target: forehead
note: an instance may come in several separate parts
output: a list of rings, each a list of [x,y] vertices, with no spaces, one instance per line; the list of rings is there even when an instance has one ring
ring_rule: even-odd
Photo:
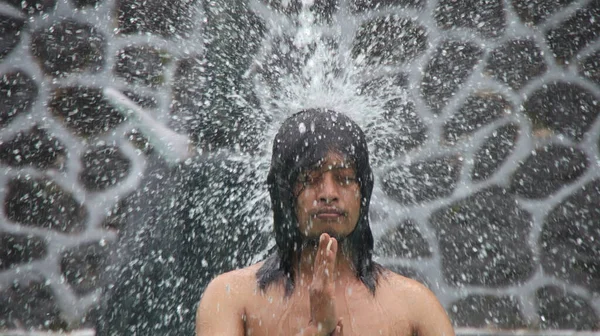
[[[329,151],[322,159],[317,162],[315,166],[311,167],[312,169],[333,168],[354,168],[354,164],[349,160],[342,154],[334,151]]]

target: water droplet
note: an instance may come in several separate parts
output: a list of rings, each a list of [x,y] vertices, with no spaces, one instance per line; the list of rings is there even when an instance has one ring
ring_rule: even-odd
[[[298,127],[300,133],[302,134],[306,132],[306,127],[304,123],[300,123]]]

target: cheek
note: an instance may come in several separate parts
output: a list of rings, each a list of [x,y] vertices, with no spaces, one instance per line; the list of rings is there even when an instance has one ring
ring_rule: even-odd
[[[354,207],[356,210],[356,215],[357,217],[360,212],[362,198],[361,197],[360,189],[358,187],[357,190],[354,191],[353,198],[353,203]]]
[[[306,212],[308,205],[309,207],[310,202],[310,198],[307,192],[308,191],[303,191],[296,199],[296,207],[298,212]]]
[[[307,214],[310,207],[311,199],[304,193],[303,192],[296,200],[295,207],[295,211],[297,218],[298,221],[301,221],[306,220]]]
[[[351,200],[354,202],[358,201],[359,203],[361,198],[360,193],[360,189],[358,188],[355,189],[347,191],[349,195]]]

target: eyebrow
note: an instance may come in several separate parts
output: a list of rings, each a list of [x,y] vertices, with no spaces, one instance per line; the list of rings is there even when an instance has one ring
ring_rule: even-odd
[[[355,169],[354,165],[352,162],[346,161],[342,162],[331,165],[321,164],[312,167],[306,170],[309,170],[307,171],[316,170],[323,170],[324,172],[332,170],[343,169]]]
[[[329,165],[327,166],[332,168],[330,169],[352,169],[354,168],[351,163],[342,163],[340,164],[333,165]]]

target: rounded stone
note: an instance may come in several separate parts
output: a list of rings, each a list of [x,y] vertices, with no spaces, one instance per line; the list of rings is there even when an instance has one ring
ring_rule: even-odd
[[[600,50],[599,50],[589,56],[585,59],[579,64],[579,74],[588,79],[592,81],[597,85],[600,86]]]
[[[502,117],[511,113],[513,109],[510,103],[505,97],[500,94],[494,93],[478,92],[469,96],[462,105],[445,123],[443,129],[444,138],[450,142],[455,142],[468,135],[470,135],[486,125]]]
[[[508,296],[476,295],[470,295],[462,299],[456,301],[451,304],[448,310],[449,316],[455,325],[462,327],[492,329],[522,329],[527,327],[526,320],[520,310],[519,303],[514,297]]]
[[[401,98],[397,98],[387,102],[384,107],[385,112],[374,120],[366,125],[365,130],[366,137],[369,144],[371,158],[373,165],[377,166],[382,163],[391,161],[401,154],[419,146],[425,142],[427,138],[427,129],[416,113],[415,106],[412,102],[408,102]]]
[[[0,142],[0,162],[14,167],[23,166],[33,166],[40,169],[45,169],[49,167],[54,167],[58,168],[62,167],[66,158],[66,152],[65,148],[61,142],[50,134],[45,129],[35,126],[29,130],[20,132],[12,139],[4,143]]]
[[[338,9],[340,0],[314,0],[309,9],[314,14],[315,22],[318,23],[330,23],[334,14]],[[290,16],[299,14],[302,9],[303,5],[301,0],[260,0],[271,9],[278,13],[286,14]]]
[[[111,257],[110,256],[111,248],[109,243],[102,242],[95,242],[83,245],[65,252],[61,258],[61,272],[73,290],[79,295],[85,295],[106,285],[106,268],[110,266]]]
[[[87,7],[93,7],[98,5],[103,1],[101,0],[71,0],[71,1],[76,8],[81,9]]]
[[[46,253],[46,245],[43,239],[32,235],[0,233],[0,270],[3,270],[19,264],[27,263],[44,257]]]
[[[445,30],[452,29],[459,27],[473,29],[477,31],[485,37],[491,38],[500,36],[504,33],[506,26],[506,19],[502,0],[465,0],[461,1],[451,0],[440,0],[434,12],[434,15],[439,27]]]
[[[5,289],[0,293],[0,330],[13,329],[66,330],[68,323],[62,319],[60,310],[50,286],[41,282],[21,283],[15,282],[12,286]]]
[[[520,132],[519,124],[508,124],[493,131],[491,135],[486,139],[478,151],[474,155],[474,159],[473,168],[471,174],[472,181],[482,181],[492,176],[513,152],[516,146]]]
[[[315,0],[311,6],[309,10],[314,14],[316,23],[331,23],[333,16],[337,11],[339,7],[340,0]]]
[[[432,253],[428,243],[423,237],[413,220],[408,219],[404,221],[395,227],[386,231],[376,245],[376,250],[377,254],[385,257],[418,259],[431,257]]]
[[[376,10],[397,7],[405,8],[406,7],[412,7],[421,9],[425,6],[426,2],[425,0],[352,0],[350,3],[350,8],[353,13],[357,13],[364,12],[370,10]]]
[[[115,185],[126,178],[129,173],[131,166],[129,159],[122,153],[117,146],[101,145],[94,148],[90,148],[85,151],[81,158],[82,164],[82,170],[78,178],[87,190],[94,191],[99,191]]]
[[[398,65],[412,60],[424,52],[427,48],[427,30],[416,21],[400,17],[396,15],[391,15],[384,17],[376,18],[361,25],[358,29],[353,43],[352,52],[353,58],[358,59],[364,58],[367,64],[376,65]]]
[[[547,66],[540,50],[534,41],[530,40],[513,40],[505,43],[491,52],[486,67],[484,71],[493,78],[503,83],[508,85],[514,90],[518,90],[525,86],[531,79],[539,77],[545,73]]]
[[[288,15],[297,15],[302,9],[302,0],[259,0],[265,4],[271,9],[279,13],[282,13]]]
[[[206,60],[199,56],[181,59],[177,64],[173,77],[172,93],[173,99],[171,105],[169,127],[175,131],[180,133],[191,134],[196,127],[197,121],[197,111],[201,106],[200,102],[202,97],[201,91],[204,89],[203,79],[206,75]]]
[[[198,1],[175,0],[166,5],[163,0],[148,0],[144,1],[132,0],[117,0],[115,4],[118,28],[118,33],[125,34],[154,34],[166,37],[188,37],[195,24],[195,21],[200,19],[197,9]],[[216,1],[210,1],[211,5]]]
[[[579,52],[592,43],[600,37],[600,0],[593,0],[588,3],[586,7],[579,8],[569,19],[562,21],[560,25],[551,29],[546,32],[546,39],[549,46],[553,52],[558,63],[569,64],[572,58],[576,56]]]
[[[588,300],[573,294],[568,293],[564,289],[553,286],[547,286],[537,290],[536,295],[538,302],[538,313],[541,319],[540,328],[545,329],[574,330],[597,330],[600,325],[600,318]]]
[[[600,103],[596,97],[584,88],[576,84],[561,82],[557,82],[545,85],[531,94],[527,100],[523,103],[523,109],[533,122],[535,128],[539,129],[548,128],[560,134],[571,137],[578,141],[582,139],[584,134],[590,129],[594,121],[600,113]]]
[[[127,47],[119,51],[117,57],[114,71],[117,76],[123,78],[130,83],[156,87],[160,86],[165,82],[164,73],[164,66],[169,62],[170,58],[169,54],[165,50],[160,50],[145,46],[134,46]]]
[[[20,70],[17,70],[12,72],[3,74],[0,78],[0,104],[3,108],[0,111],[0,127],[4,127],[13,119],[19,115],[30,110],[38,96],[38,88],[36,82],[24,72]]]
[[[535,270],[531,248],[523,237],[528,236],[533,224],[531,214],[519,207],[515,199],[506,191],[498,187],[491,187],[449,205],[434,212],[429,221],[436,231],[440,247],[442,273],[447,282],[456,286],[467,285],[497,287],[514,285],[523,283],[532,276]]]
[[[10,54],[13,49],[18,45],[21,39],[22,33],[22,29],[25,25],[25,20],[3,15],[0,14],[0,61],[2,61],[6,56]]]
[[[450,196],[456,187],[459,179],[462,164],[456,156],[437,158],[432,160],[412,163],[408,166],[397,166],[387,171],[382,178],[382,189],[393,199],[402,204],[412,204],[426,202],[441,198]]]
[[[565,186],[573,182],[578,178],[585,173],[589,165],[589,161],[585,153],[577,149],[560,145],[547,145],[540,148],[535,149],[531,155],[520,164],[511,177],[510,191],[515,194],[526,198],[539,199],[547,197]]]
[[[516,13],[523,23],[537,25],[541,23],[546,19],[559,11],[568,5],[574,2],[574,0],[563,0],[545,1],[543,0],[531,1],[511,0],[512,6]]]
[[[63,76],[72,72],[87,71],[96,72],[101,70],[104,64],[105,52],[107,43],[105,37],[93,26],[84,23],[80,23],[70,19],[67,19],[45,28],[42,28],[32,33],[31,52],[38,60],[40,65],[45,73],[55,76]]]
[[[572,283],[584,286],[595,292],[600,294],[600,229],[598,225],[600,221],[600,210],[598,206],[600,202],[600,180],[595,180],[585,185],[564,200],[557,206],[549,212],[545,220],[540,237],[539,245],[541,250],[541,263],[545,272]]]
[[[63,122],[70,129],[76,134],[84,137],[96,135],[106,132],[112,129],[122,122],[125,118],[121,113],[116,110],[104,96],[101,90],[97,88],[77,87],[67,87],[57,89],[52,95],[51,99],[48,105],[51,112]]]
[[[56,0],[3,0],[6,2],[21,10],[25,15],[31,15],[49,12],[54,9],[56,4]]]
[[[72,195],[50,180],[31,178],[18,178],[8,182],[4,206],[5,214],[9,220],[28,226],[32,226],[51,230],[55,230],[65,233],[76,233],[84,230],[84,224],[88,214],[86,209],[74,199]]]
[[[382,100],[387,101],[399,95],[405,95],[409,87],[408,75],[404,73],[396,73],[396,74],[375,78],[364,83],[358,88],[357,93],[361,95],[369,96],[378,100]]]
[[[421,86],[421,93],[427,104],[435,114],[439,114],[444,107],[451,98],[460,88],[470,75],[483,54],[482,50],[474,44],[464,42],[452,41],[446,41],[437,48],[433,56],[426,66]]]

